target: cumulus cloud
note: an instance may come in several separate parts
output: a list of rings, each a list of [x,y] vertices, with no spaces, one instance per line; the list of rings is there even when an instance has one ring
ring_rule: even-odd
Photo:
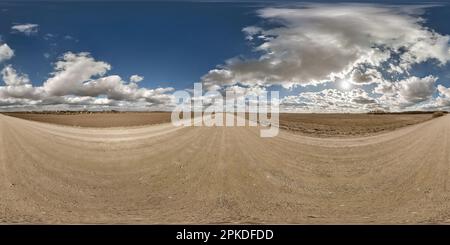
[[[245,33],[245,39],[249,41],[252,41],[254,38],[254,36],[264,31],[263,30],[263,29],[259,27],[253,26],[247,26],[249,27],[245,27],[241,30]],[[261,38],[264,36],[260,36]]]
[[[145,78],[142,76],[137,75],[134,75],[130,76],[130,81],[136,83],[141,81]]]
[[[379,99],[382,104],[387,108],[395,110],[402,110],[406,108],[420,106],[417,104],[429,101],[432,99],[433,94],[436,90],[436,82],[438,78],[434,76],[430,75],[422,78],[412,76],[407,78],[399,81],[393,82],[382,82],[374,89],[374,93],[380,94],[382,95]]]
[[[442,96],[450,99],[450,88],[447,88],[442,85],[438,85],[437,89]]]
[[[448,88],[442,85],[438,85],[437,88],[438,93],[437,97],[425,104],[423,106],[424,109],[441,110],[450,110],[450,88]]]
[[[360,88],[356,88],[349,91],[343,91],[335,89],[327,89],[316,92],[304,92],[294,96],[287,96],[282,99],[280,104],[283,111],[314,112],[361,112],[374,109],[379,107],[378,101],[370,96],[367,92]]]
[[[26,24],[18,24],[14,25],[11,27],[12,31],[16,33],[20,33],[24,34],[28,36],[35,34],[39,31],[38,30],[39,25],[38,24],[34,24],[28,23]]]
[[[310,108],[335,111],[340,105],[346,111],[369,109],[375,106],[391,110],[403,110],[418,104],[430,101],[436,89],[435,84],[438,78],[434,76],[418,77],[411,75],[411,70],[415,65],[427,62],[440,66],[447,64],[450,59],[450,36],[440,34],[425,26],[425,21],[422,16],[427,6],[400,6],[349,4],[332,5],[326,4],[310,4],[295,8],[265,8],[258,11],[258,15],[267,23],[271,23],[270,27],[250,26],[243,28],[245,39],[258,46],[254,47],[256,58],[247,58],[240,56],[230,59],[210,71],[200,79],[208,90],[218,90],[237,85],[267,87],[278,85],[288,88],[299,85],[314,85],[322,83],[350,83],[357,88],[350,91],[328,90],[286,97],[283,105],[290,107]],[[367,92],[369,84],[375,84],[373,91]]]
[[[5,86],[0,86],[0,106],[26,107],[35,106],[42,108],[48,108],[69,109],[75,106],[87,106],[95,108],[103,106],[114,106],[124,109],[131,109],[135,108],[146,109],[166,109],[171,106],[172,100],[172,95],[168,93],[174,90],[171,87],[151,89],[139,87],[136,82],[141,77],[134,77],[131,82],[127,82],[117,75],[105,75],[112,67],[106,62],[96,60],[87,52],[77,53],[67,52],[54,64],[54,71],[48,79],[44,82],[42,86],[33,86],[30,81],[27,75],[19,73],[10,65],[6,66],[1,73]]]
[[[207,90],[223,93],[233,91],[238,95],[256,94],[268,90],[270,86],[279,85],[286,88],[327,83],[332,88],[314,92],[305,92],[283,98],[281,104],[286,110],[358,112],[381,108],[389,110],[401,110],[419,108],[435,108],[450,107],[449,89],[437,83],[438,77],[426,74],[419,77],[414,73],[414,66],[426,62],[437,67],[447,64],[450,59],[450,36],[440,34],[427,27],[423,16],[426,6],[392,6],[353,4],[330,5],[324,4],[310,4],[295,8],[264,8],[257,12],[263,23],[271,23],[265,26],[251,25],[242,29],[245,39],[253,46],[254,54],[250,57],[238,56],[225,61],[201,77],[201,81]],[[33,86],[27,76],[18,72],[11,66],[6,66],[1,73],[5,84],[0,90],[0,106],[32,105],[56,108],[63,105],[76,106],[99,106],[138,107],[156,106],[161,108],[170,104],[172,88],[149,89],[140,87],[143,76],[133,75],[126,81],[117,75],[109,75],[111,64],[96,60],[88,53],[75,53],[67,52],[55,63],[54,70],[42,86]],[[11,58],[15,53],[4,43],[0,48],[0,62]],[[17,26],[15,31],[27,34],[28,29],[38,29],[37,24],[26,24]],[[339,83],[352,85],[346,90],[331,89]],[[195,98],[209,101],[209,97]],[[44,38],[53,38],[48,34]]]
[[[39,99],[41,93],[40,91],[41,89],[33,87],[27,75],[19,73],[10,65],[6,66],[1,72],[2,78],[6,86],[0,86],[0,101],[6,101],[17,103],[21,101],[27,103],[31,100]]]
[[[402,7],[370,5],[308,5],[301,8],[266,8],[258,11],[259,17],[277,24],[276,27],[266,28],[251,26],[243,29],[247,40],[257,39],[262,42],[254,49],[261,55],[255,59],[233,58],[204,75],[201,80],[210,89],[216,89],[220,86],[224,86],[236,84],[269,86],[276,84],[288,87],[295,85],[317,84],[342,79],[350,79],[354,83],[358,84],[380,83],[382,79],[380,72],[382,65],[390,66],[397,72],[407,71],[412,65],[430,60],[434,60],[440,64],[446,64],[450,59],[449,36],[439,34],[425,27],[418,7]]]
[[[399,87],[398,92],[400,96],[402,101],[413,104],[425,101],[431,98],[435,90],[435,83],[437,78],[432,76],[428,76],[423,78],[413,77],[408,78],[399,82]]]
[[[393,82],[382,81],[373,90],[371,94],[367,92],[359,86],[348,91],[335,89],[326,89],[316,92],[303,92],[295,96],[288,96],[282,99],[282,106],[284,110],[291,111],[339,112],[362,112],[377,109],[381,109],[389,111],[401,111],[407,109],[413,110],[420,109],[435,109],[447,103],[450,107],[450,90],[438,84],[438,89],[441,95],[438,99],[433,99],[433,95],[436,90],[436,85],[437,77],[431,76],[421,77],[423,78],[412,76],[399,81]],[[437,101],[441,104],[437,105]]]
[[[11,86],[19,86],[30,83],[30,81],[27,75],[23,74],[18,74],[17,72],[11,65],[7,65],[1,72],[2,78],[6,85]]]
[[[0,45],[0,63],[7,60],[11,59],[14,55],[14,51],[5,43]]]
[[[380,83],[384,80],[383,79],[381,72],[371,68],[369,68],[364,71],[357,69],[353,70],[353,71],[350,76],[351,76],[350,82],[351,80],[353,83],[361,85],[362,84]]]
[[[55,72],[52,73],[53,77],[49,78],[44,84],[44,88],[49,95],[64,95],[70,93],[77,95],[82,93],[84,82],[89,80],[92,76],[103,76],[111,67],[108,63],[100,61],[95,61],[89,54],[85,52],[77,54],[70,52],[63,54],[63,58],[55,63]]]

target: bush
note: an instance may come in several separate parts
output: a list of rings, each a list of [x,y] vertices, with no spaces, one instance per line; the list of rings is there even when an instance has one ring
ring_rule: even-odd
[[[434,118],[444,116],[444,112],[440,111],[437,111],[433,113],[432,117]]]

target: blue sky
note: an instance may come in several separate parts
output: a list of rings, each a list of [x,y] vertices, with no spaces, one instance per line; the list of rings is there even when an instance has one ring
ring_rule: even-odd
[[[4,10],[0,16],[0,31],[3,41],[11,44],[11,48],[17,50],[15,58],[11,62],[19,69],[27,72],[34,84],[38,84],[45,80],[53,69],[51,64],[59,56],[68,51],[76,52],[87,51],[99,60],[107,61],[113,68],[111,72],[127,76],[138,73],[146,78],[142,84],[149,87],[162,86],[172,86],[177,89],[192,87],[192,83],[198,81],[203,74],[232,56],[250,52],[250,48],[245,41],[241,29],[245,26],[257,23],[258,19],[253,12],[258,4],[214,3],[156,3],[152,2],[122,3],[28,3],[0,4]],[[39,23],[39,30],[37,35],[28,36],[11,33],[11,26],[15,23]],[[54,38],[44,39],[46,34],[53,34]],[[49,59],[44,57],[44,53],[50,53]],[[68,35],[74,38],[70,40],[64,39]]]
[[[307,4],[294,1],[279,2],[265,1],[239,3],[230,1],[218,2],[154,2],[148,1],[127,3],[115,1],[83,2],[0,2],[0,25],[1,45],[6,44],[15,54],[0,64],[10,77],[26,77],[35,90],[25,92],[19,87],[27,82],[9,82],[0,92],[0,109],[41,108],[51,105],[84,106],[99,103],[105,106],[129,106],[136,101],[141,106],[148,102],[149,109],[154,101],[167,100],[166,92],[192,88],[193,83],[201,81],[207,86],[217,85],[223,91],[230,88],[248,91],[256,87],[265,90],[280,90],[281,97],[286,97],[286,104],[301,111],[322,110],[313,104],[334,104],[325,111],[347,108],[346,100],[351,111],[370,110],[378,107],[394,110],[448,108],[446,88],[450,87],[450,73],[446,55],[450,56],[447,43],[431,44],[426,41],[427,48],[439,50],[429,57],[415,50],[410,54],[425,56],[409,62],[412,67],[394,79],[385,73],[388,64],[399,62],[391,57],[382,64],[375,65],[367,61],[363,64],[357,64],[349,57],[354,54],[344,54],[333,48],[338,53],[330,58],[343,59],[341,63],[354,62],[352,71],[340,72],[339,78],[331,78],[329,74],[336,73],[338,64],[330,64],[322,70],[330,69],[330,73],[309,72],[314,66],[308,68],[295,62],[296,56],[301,61],[306,51],[296,48],[297,43],[284,39],[287,32],[291,36],[298,33],[300,37],[319,31],[321,36],[328,35],[335,37],[336,33],[325,32],[326,26],[317,31],[306,17],[295,18],[297,10],[321,24],[320,11],[339,11],[356,18],[351,11],[345,10],[354,8],[356,13],[367,11],[367,17],[377,16],[373,11],[379,11],[396,21],[399,16],[413,29],[426,30],[425,38],[444,40],[450,33],[448,22],[450,7],[442,3],[437,7],[425,6],[414,12],[391,10],[391,5],[399,1],[379,1],[367,7],[352,3],[344,5],[338,1],[330,1],[322,5]],[[71,64],[64,55],[69,52],[76,55],[86,51],[90,54],[73,58],[83,60],[94,59],[87,66],[102,62],[109,64],[110,68],[100,67],[83,81],[76,81],[80,84],[107,76],[119,75],[121,89],[130,90],[128,86],[129,76],[138,75],[144,79],[137,84],[148,91],[141,90],[140,94],[150,93],[159,99],[151,98],[147,95],[113,95],[103,92],[90,93],[83,89],[52,92],[46,88],[37,89],[55,75],[56,62],[61,61]],[[357,82],[350,79],[359,68],[367,78],[372,68],[383,75],[378,80]],[[375,93],[375,88],[392,84],[396,88],[390,93]],[[13,28],[28,24],[37,25],[30,34]],[[263,62],[265,58],[272,63],[286,60],[286,67],[273,67]],[[371,44],[354,43],[350,48],[370,50]],[[425,1],[402,1],[405,7],[419,4]],[[223,72],[229,72],[234,80],[230,81],[224,78]],[[245,32],[245,27],[256,27],[256,33]],[[314,43],[297,42],[299,47],[309,44],[316,48]],[[269,48],[254,50],[264,43],[269,44]],[[382,41],[391,42],[383,36],[381,40],[372,40],[378,44]],[[395,49],[399,45],[388,43],[390,49]],[[156,88],[172,88],[159,93]],[[413,18],[422,18],[426,21],[416,22]],[[304,12],[302,8],[311,8],[311,12]],[[344,42],[359,40],[357,36]],[[108,79],[104,87],[112,86]],[[24,94],[34,94],[32,100]],[[359,104],[353,101],[368,101]],[[413,50],[414,43],[408,43]],[[278,73],[285,70],[287,75]],[[342,33],[349,31],[343,28]]]

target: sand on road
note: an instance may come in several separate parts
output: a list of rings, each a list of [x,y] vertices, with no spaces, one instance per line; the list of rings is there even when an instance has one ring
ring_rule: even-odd
[[[347,139],[315,138],[282,131],[275,138],[260,138],[258,127],[194,127],[176,128],[169,124],[130,128],[99,129],[62,126],[36,122],[0,115],[0,223],[444,223],[450,221],[450,115],[379,135]]]

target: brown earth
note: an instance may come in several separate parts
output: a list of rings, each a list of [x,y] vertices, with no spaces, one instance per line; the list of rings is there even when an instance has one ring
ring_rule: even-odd
[[[69,127],[31,121],[0,115],[0,222],[7,223],[309,223],[450,223],[450,116],[445,116],[393,131],[368,137],[346,138],[316,138],[283,131],[275,138],[260,138],[258,127],[173,127],[170,123],[143,127],[102,129]]]
[[[392,130],[426,121],[433,118],[432,114],[362,114],[316,114],[286,113],[280,115],[280,128],[297,133],[323,137],[330,136],[336,137],[345,136],[365,136]]]
[[[286,130],[307,135],[325,137],[330,136],[334,137],[345,136],[363,136],[393,130],[402,127],[422,122],[432,118],[432,114],[383,114],[379,115],[367,114],[298,114],[282,113],[280,116],[280,128]],[[150,125],[171,122],[171,112],[122,112],[120,113],[95,113],[89,114],[85,113],[81,114],[51,113],[5,113],[7,115],[30,120],[72,126],[101,128],[108,127],[124,127]]]
[[[12,113],[3,113],[6,115],[12,116],[29,120],[50,123],[72,126],[101,128],[108,127],[125,127],[149,125],[164,123],[167,123],[171,121],[171,113],[167,112],[132,112],[110,113],[36,113],[27,113],[16,112]]]

